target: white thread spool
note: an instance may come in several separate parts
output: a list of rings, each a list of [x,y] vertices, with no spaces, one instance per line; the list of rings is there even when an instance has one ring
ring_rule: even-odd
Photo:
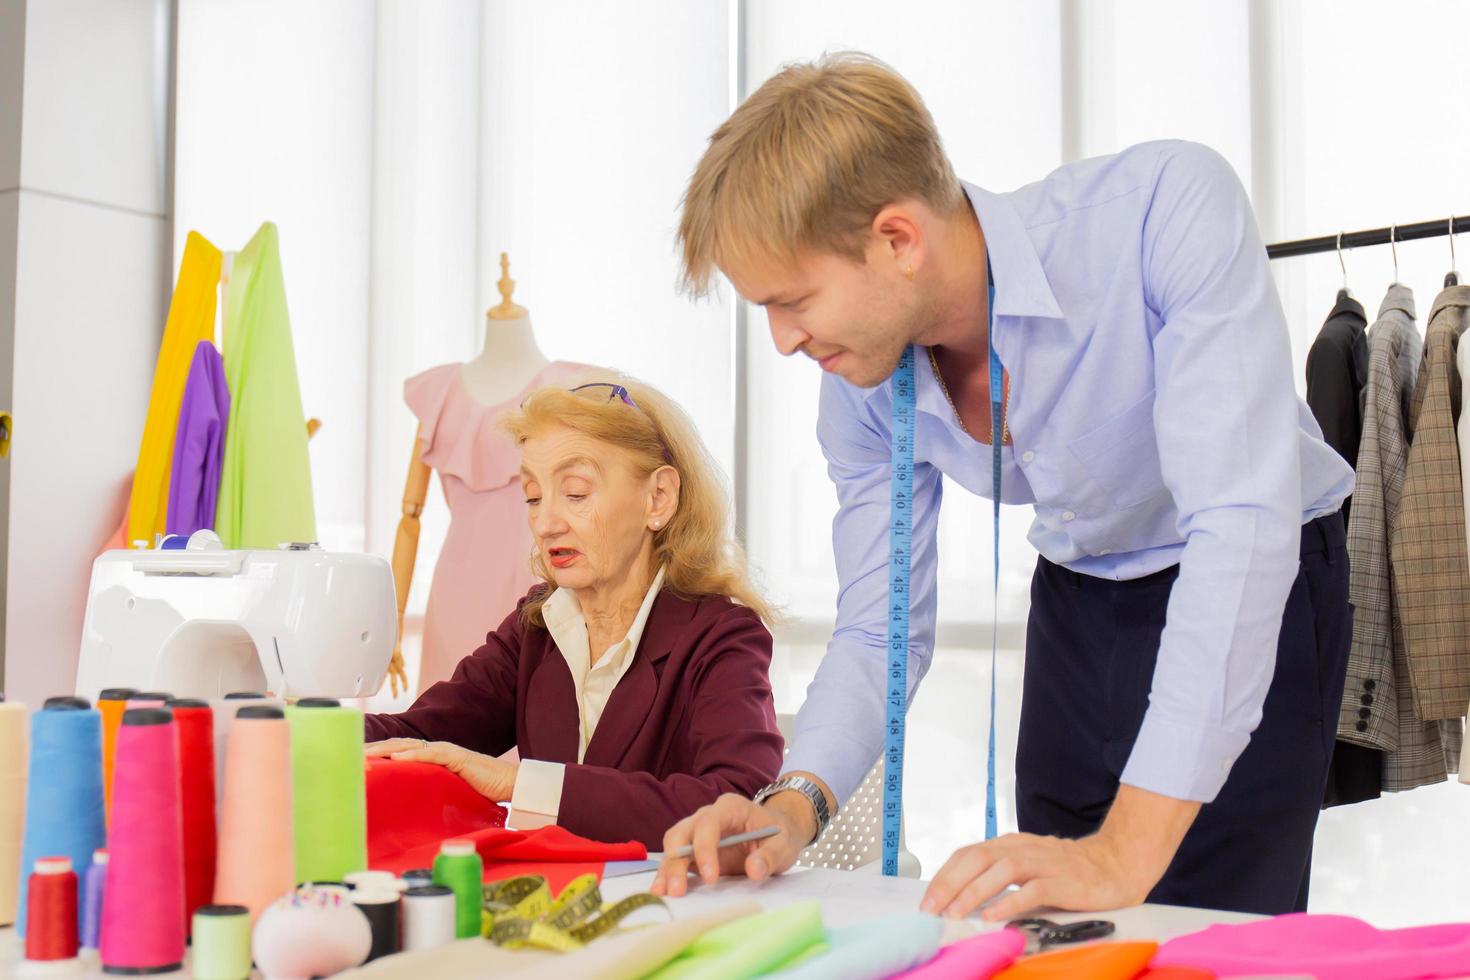
[[[412,888],[404,893],[402,909],[403,951],[437,948],[456,941],[456,896],[448,887],[432,885]]]

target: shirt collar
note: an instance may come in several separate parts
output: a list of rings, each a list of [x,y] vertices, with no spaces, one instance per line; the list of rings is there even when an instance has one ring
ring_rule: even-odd
[[[543,619],[553,640],[570,664],[575,654],[583,663],[582,672],[592,668],[586,623],[575,595],[570,591],[558,588],[543,603]],[[660,566],[626,635],[616,647],[612,660],[599,662],[597,668],[616,660],[615,668],[620,674],[630,662],[639,645],[654,603],[662,587],[666,570]],[[574,670],[573,675],[581,689],[578,671]]]
[[[1346,290],[1339,290],[1336,302],[1326,319],[1332,320],[1341,316],[1351,316],[1357,319],[1362,324],[1366,324],[1366,314],[1362,305],[1354,298],[1347,294]]]
[[[1395,283],[1390,286],[1380,307],[1378,317],[1383,318],[1392,310],[1399,310],[1412,319],[1416,318],[1415,304],[1412,290],[1403,284]]]
[[[1018,212],[1006,196],[992,193],[967,182],[961,184],[975,211],[985,239],[996,290],[994,312],[996,316],[1062,318],[1062,314],[1032,240]]]

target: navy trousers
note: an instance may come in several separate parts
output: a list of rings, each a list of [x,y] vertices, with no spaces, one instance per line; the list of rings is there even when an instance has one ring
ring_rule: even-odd
[[[1204,805],[1171,865],[1148,899],[1153,902],[1269,914],[1306,910],[1312,841],[1331,759],[1351,637],[1345,529],[1340,513],[1314,520],[1302,528],[1301,564],[1285,608],[1274,673],[1260,723],[1214,802]],[[1138,580],[1119,582],[1080,575],[1041,558],[1033,578],[1017,757],[1018,818],[1022,832],[1077,838],[1094,832],[1107,814],[1146,710],[1166,608],[1178,566]]]

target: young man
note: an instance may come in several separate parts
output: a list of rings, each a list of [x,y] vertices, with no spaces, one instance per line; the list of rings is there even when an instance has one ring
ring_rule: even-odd
[[[1019,833],[961,848],[934,877],[921,907],[961,916],[1015,884],[985,915],[1000,920],[1042,905],[1086,911],[1151,901],[1268,913],[1305,909],[1313,832],[1323,793],[1351,634],[1342,505],[1353,480],[1294,391],[1287,330],[1247,198],[1230,167],[1210,149],[1164,141],[1064,167],[1038,183],[1001,196],[957,181],[926,107],[906,81],[873,59],[848,54],[788,68],[762,85],[716,132],[688,187],[680,229],[688,281],[702,291],[718,268],[744,297],[765,307],[778,350],[809,355],[823,370],[818,436],[840,497],[833,538],[840,583],[837,628],[799,716],[785,777],[752,801],[727,795],[669,830],[666,850],[691,842],[703,880],[742,870],[755,880],[788,868],[874,763],[883,742],[892,374],[906,347],[917,344],[910,694],[929,665],[935,615],[936,527],[942,473],[982,497],[993,494],[989,348],[1004,366],[1001,499],[1036,504],[1030,539],[1040,553],[1033,582],[1017,760]],[[716,851],[719,836],[775,823],[783,832],[759,844]],[[689,861],[667,860],[655,890],[682,895]],[[983,759],[959,770],[978,779]]]

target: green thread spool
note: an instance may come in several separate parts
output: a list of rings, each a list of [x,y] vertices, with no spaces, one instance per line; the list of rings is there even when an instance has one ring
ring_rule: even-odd
[[[362,713],[327,699],[305,699],[286,709],[291,732],[295,865],[297,881],[342,881],[347,874],[367,868],[364,742]]]
[[[192,975],[198,980],[247,980],[251,973],[251,922],[248,908],[238,905],[206,905],[195,911],[192,921]]]
[[[472,841],[454,839],[443,841],[441,851],[434,861],[433,878],[435,884],[450,888],[455,895],[456,917],[456,939],[479,936],[481,927],[482,889],[483,863]]]

